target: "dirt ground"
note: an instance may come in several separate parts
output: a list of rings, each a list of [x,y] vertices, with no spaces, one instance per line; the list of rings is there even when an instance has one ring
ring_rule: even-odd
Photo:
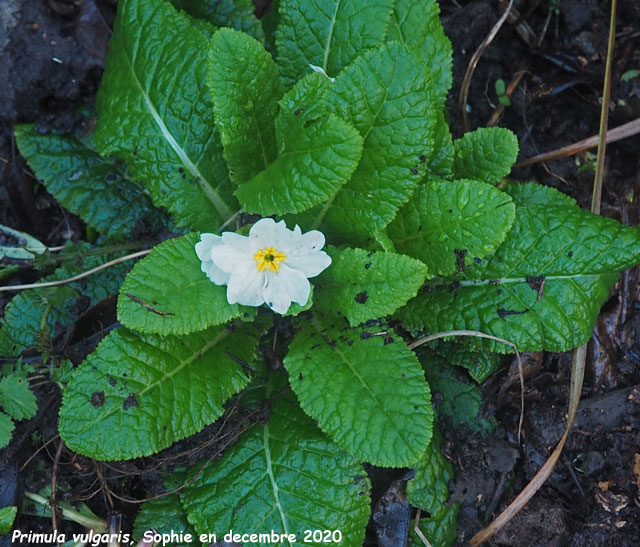
[[[578,417],[556,470],[531,502],[490,544],[520,546],[640,546],[640,302],[638,269],[625,272],[603,309],[589,347],[588,368]],[[70,131],[83,121],[79,109],[91,107],[102,71],[116,0],[0,0],[0,109],[0,222],[28,232],[51,246],[84,236],[83,223],[58,205],[31,177],[13,142],[11,128],[14,123],[34,122],[44,131],[53,128]],[[497,124],[515,131],[520,141],[520,160],[578,141],[598,132],[609,17],[609,2],[589,0],[518,0],[513,5],[519,16],[506,23],[480,60],[470,85],[468,120],[470,129],[488,124],[499,103],[494,82],[521,78]],[[485,402],[484,414],[497,417],[499,428],[488,437],[463,429],[447,430],[444,451],[456,468],[452,500],[461,502],[458,545],[463,545],[513,499],[541,466],[563,433],[570,374],[569,354],[526,354],[525,413],[522,444],[518,445],[519,387],[515,365],[496,374],[482,385]],[[56,431],[57,387],[45,383],[36,389],[40,411],[36,418],[17,427],[11,447],[0,453],[0,506],[16,501],[23,487],[36,492],[50,481],[50,468],[58,446],[55,440],[37,454],[22,473],[16,472]],[[454,85],[448,103],[453,135],[459,138],[463,127],[457,103],[463,75],[472,55],[508,4],[494,0],[441,0],[442,20],[454,47]],[[619,0],[609,126],[614,127],[640,117],[640,77],[620,80],[627,71],[640,68],[640,3],[635,0]],[[601,213],[632,225],[640,224],[640,137],[632,137],[609,146]],[[589,208],[595,152],[512,171],[512,177],[549,184],[575,197],[583,207]],[[157,458],[101,468],[112,490],[125,497],[137,498],[158,487]],[[69,496],[76,499],[95,489],[96,465],[65,450],[61,455],[58,480],[70,486]],[[125,529],[129,527],[137,506],[115,500],[113,507],[102,491],[87,502],[98,515],[121,512]],[[372,469],[374,506],[404,470],[390,473]],[[50,520],[22,516],[21,528],[50,530]],[[218,425],[206,429],[198,438],[216,435]],[[386,499],[402,497],[395,484]],[[370,541],[374,544],[376,524],[372,519]]]

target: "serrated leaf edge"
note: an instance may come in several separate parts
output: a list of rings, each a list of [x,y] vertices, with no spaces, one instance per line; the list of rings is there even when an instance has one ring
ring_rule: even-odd
[[[120,40],[121,47],[133,80],[142,96],[149,112],[160,130],[162,135],[169,145],[177,155],[180,160],[194,177],[198,185],[216,209],[222,218],[230,218],[234,213],[229,207],[219,194],[203,175],[187,154],[185,150],[181,147],[173,136],[160,116],[149,96],[142,86],[139,78],[133,66],[129,52],[124,39],[124,29],[120,29],[116,34]]]

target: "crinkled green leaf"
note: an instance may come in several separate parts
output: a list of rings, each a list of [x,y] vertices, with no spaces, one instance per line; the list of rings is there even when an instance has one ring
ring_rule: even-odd
[[[433,144],[433,131],[437,109],[434,103],[431,85],[425,65],[407,46],[392,42],[367,53],[343,70],[323,97],[323,104],[357,128],[364,138],[364,149],[361,161],[351,179],[323,204],[300,216],[303,223],[319,226],[335,240],[339,237],[352,243],[354,239],[364,239],[385,227],[393,218],[398,210],[411,196],[426,170],[421,158]]]
[[[510,196],[490,185],[478,181],[460,180],[456,181],[433,181],[420,186],[410,201],[405,205],[396,218],[389,226],[387,232],[398,251],[419,259],[426,264],[431,272],[445,277],[464,270],[466,266],[492,253],[505,238],[513,223],[515,215],[515,207]]]
[[[310,65],[319,67],[332,78],[361,54],[368,49],[376,47],[383,42],[393,3],[393,0],[375,0],[367,3],[357,0],[315,0],[311,2],[301,2],[297,0],[282,0],[279,7],[280,19],[276,35],[279,68],[283,80],[288,88],[311,70]]]
[[[577,203],[575,199],[563,193],[552,187],[534,183],[521,183],[513,180],[509,180],[502,190],[510,195],[518,207],[519,206],[545,205],[549,204],[555,206],[563,204],[564,205],[577,207]]]
[[[267,423],[256,425],[242,436],[220,459],[207,465],[184,491],[181,498],[189,519],[198,533],[218,532],[220,537],[231,529],[239,533],[271,534],[269,532],[295,534],[299,544],[303,542],[305,530],[341,530],[343,539],[341,545],[362,546],[369,514],[369,482],[360,463],[325,437],[297,407],[280,397],[273,405]],[[272,541],[243,541],[243,545],[264,545]],[[277,545],[293,545],[288,541],[276,541]]]
[[[0,379],[0,405],[6,413],[16,420],[29,419],[35,416],[37,409],[37,404],[35,395],[29,388],[28,379],[12,375]]]
[[[420,159],[426,161],[427,175],[428,178],[437,178],[444,177],[451,178],[453,174],[454,145],[448,124],[442,111],[438,111],[436,119],[433,149],[426,152]]]
[[[321,98],[331,84],[331,80],[324,74],[315,71],[306,75],[295,84],[291,89],[286,92],[279,102],[279,112],[275,121],[276,135],[279,150],[283,149],[291,140],[289,134],[290,126],[301,122],[308,125],[330,111],[321,104]]]
[[[423,511],[419,526],[432,545],[440,547],[447,547],[455,541],[457,529],[457,516],[459,509],[459,504],[455,503],[450,506],[445,505],[450,496],[448,484],[454,477],[454,467],[441,453],[443,438],[438,427],[434,425],[433,438],[427,450],[414,467],[416,476],[407,483],[407,499],[411,505],[418,507]],[[422,543],[418,539],[418,544]]]
[[[510,172],[511,168],[517,157],[518,151],[518,144],[516,136],[509,130],[492,126],[491,128],[480,128],[466,134],[461,138],[454,141],[454,147],[455,151],[453,167],[454,178],[476,179],[488,183],[497,183]]]
[[[457,280],[430,280],[422,293],[397,313],[407,328],[435,332],[464,329],[479,331],[509,340],[521,351],[564,351],[581,344],[589,338],[600,308],[618,277],[618,272],[640,262],[640,234],[637,230],[572,206],[546,205],[519,206],[514,224],[506,239],[493,256],[467,267]],[[497,342],[485,341],[481,346],[492,351],[511,352],[511,347]]]
[[[246,33],[256,39],[264,42],[264,33],[260,21],[255,17],[254,12],[255,8],[251,0],[171,0],[171,3],[177,8],[185,11],[194,17],[206,20],[217,27],[229,27]]]
[[[15,427],[15,426],[12,420],[6,413],[0,412],[0,449],[8,445],[11,440],[12,433]]]
[[[131,262],[124,262],[98,272],[77,282],[54,287],[37,288],[24,290],[14,297],[5,308],[0,329],[0,356],[14,356],[20,354],[25,349],[36,345],[39,339],[43,317],[47,314],[46,323],[47,329],[52,338],[61,334],[87,309],[107,297],[117,293],[127,272],[131,267]],[[73,248],[67,250],[67,254],[76,253],[76,259],[58,268],[52,275],[46,277],[40,281],[62,280],[98,266],[114,258],[114,255],[92,256],[82,256],[90,251],[89,244],[76,244]]]
[[[440,510],[429,518],[425,518],[423,513],[418,525],[422,533],[428,540],[432,547],[449,547],[455,544],[457,537],[458,516],[460,511],[460,504],[456,502],[450,506],[442,506]],[[408,545],[422,547],[424,546],[424,542],[417,535],[414,528],[414,522],[411,523],[409,540]]]
[[[270,55],[258,41],[243,33],[229,29],[220,29],[215,33],[210,42],[208,61],[208,84],[212,99],[216,122],[220,130],[220,136],[224,149],[224,155],[232,179],[237,183],[245,183],[275,160],[276,146],[274,122],[282,92],[276,65]]]
[[[433,391],[440,393],[441,398],[436,408],[436,412],[439,417],[443,417],[455,428],[462,424],[474,431],[485,433],[492,431],[496,425],[494,419],[487,419],[480,416],[483,403],[482,394],[476,385],[470,382],[458,374],[459,369],[451,365],[447,359],[442,357],[432,350],[425,348],[418,352],[420,361],[424,367],[426,377]]]
[[[428,448],[414,466],[415,475],[407,484],[407,501],[412,505],[430,513],[436,513],[450,497],[448,484],[454,477],[454,467],[441,453],[442,444],[444,440],[438,426],[434,424],[433,429],[433,436]]]
[[[400,41],[412,47],[427,64],[435,90],[435,97],[441,108],[452,83],[453,50],[450,42],[444,33],[444,30],[439,18],[440,9],[437,0],[395,0],[386,39]]]
[[[9,506],[7,507],[0,508],[0,534],[4,534],[8,533],[11,529],[15,518],[17,514],[17,506]]]
[[[98,124],[94,137],[97,149],[105,158],[114,155],[124,160],[132,177],[145,183],[155,203],[169,209],[180,225],[203,230],[219,226],[238,209],[223,158],[219,134],[214,124],[212,107],[206,84],[207,41],[203,34],[191,24],[188,16],[177,11],[165,0],[122,0],[119,5],[105,70],[97,98]]]
[[[160,498],[153,499],[142,504],[134,522],[133,529],[133,537],[139,541],[147,530],[153,530],[160,534],[184,534],[190,534],[195,541],[178,543],[176,542],[170,544],[174,546],[189,547],[202,544],[197,540],[198,536],[188,521],[186,512],[181,505],[179,493],[172,493]]]
[[[435,341],[428,346],[449,363],[455,366],[459,366],[467,369],[470,375],[476,382],[481,383],[503,366],[505,357],[503,354],[495,353],[482,350],[474,351],[462,343],[458,342],[451,342]]]
[[[214,285],[201,269],[201,262],[195,251],[195,245],[200,239],[200,233],[190,233],[185,236],[167,241],[155,247],[152,252],[135,266],[127,277],[120,291],[117,308],[118,318],[123,325],[140,332],[162,334],[182,334],[202,330],[210,326],[225,323],[235,318],[255,313],[255,309],[228,303],[225,286]]]
[[[297,396],[304,411],[318,422],[318,426],[334,440],[360,459],[380,466],[401,467],[415,462],[425,450],[431,437],[432,413],[429,388],[414,353],[408,349],[403,340],[390,330],[385,335],[377,335],[382,331],[387,332],[386,326],[349,328],[341,318],[315,317],[310,321],[300,322],[301,331],[297,333],[289,348],[284,364],[290,376],[290,383]]]
[[[18,125],[13,128],[20,151],[37,177],[51,194],[67,209],[80,217],[90,226],[102,234],[109,236],[130,236],[141,222],[157,224],[156,220],[161,214],[153,206],[149,197],[137,184],[130,180],[124,170],[115,163],[108,162],[97,153],[89,140],[70,135],[40,134],[33,125]]]
[[[361,249],[343,249],[329,248],[329,253],[332,259],[331,267],[324,271],[315,283],[317,287],[315,300],[317,308],[329,312],[337,311],[343,313],[353,327],[370,319],[376,319],[392,313],[417,294],[427,275],[427,269],[422,263],[409,257],[390,252],[371,252]]]
[[[64,391],[60,417],[60,434],[70,449],[98,459],[117,460],[140,457],[154,453],[214,422],[222,414],[225,401],[248,384],[249,377],[231,355],[247,363],[251,361],[258,337],[252,326],[246,324],[232,330],[221,326],[179,337],[172,336],[142,335],[122,328],[110,333],[79,367]]]
[[[288,127],[288,135],[280,148],[277,160],[246,183],[242,185],[236,190],[236,194],[245,211],[266,216],[304,211],[330,197],[347,181],[355,169],[362,154],[362,138],[357,130],[333,114],[315,120],[310,125],[297,123]]]

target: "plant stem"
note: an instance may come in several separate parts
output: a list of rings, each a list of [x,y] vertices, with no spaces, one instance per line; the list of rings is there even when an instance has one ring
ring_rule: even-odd
[[[71,508],[60,505],[59,508],[64,518],[77,523],[85,527],[96,531],[103,532],[107,530],[107,525],[105,521],[101,519],[95,519],[87,516]],[[38,494],[26,491],[23,495],[28,499],[51,510],[51,504],[46,498]]]

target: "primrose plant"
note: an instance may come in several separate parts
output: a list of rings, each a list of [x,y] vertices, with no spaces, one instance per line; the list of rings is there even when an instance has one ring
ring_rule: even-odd
[[[580,209],[573,199],[545,186],[504,181],[517,155],[516,138],[507,129],[479,129],[453,142],[444,113],[444,100],[451,84],[452,49],[440,25],[436,0],[280,0],[260,22],[253,15],[251,1],[120,0],[106,68],[97,99],[97,126],[92,135],[39,135],[31,125],[16,127],[17,143],[36,174],[57,199],[102,235],[96,246],[114,251],[113,242],[132,241],[141,225],[167,227],[179,235],[159,244],[130,270],[103,270],[80,285],[65,286],[66,300],[26,290],[9,304],[0,334],[0,351],[11,356],[31,345],[43,324],[52,341],[78,318],[66,303],[84,294],[91,305],[116,292],[119,326],[107,334],[65,383],[58,427],[68,448],[98,460],[119,460],[148,456],[200,431],[224,414],[227,401],[261,415],[219,459],[184,475],[182,491],[143,504],[134,531],[139,539],[147,528],[224,534],[229,530],[294,534],[298,542],[362,545],[370,511],[369,482],[362,463],[415,469],[407,488],[408,501],[427,515],[418,525],[434,546],[454,542],[458,505],[447,504],[452,467],[440,453],[442,437],[434,423],[429,383],[442,394],[439,416],[478,429],[476,387],[462,393],[453,365],[465,366],[478,382],[490,375],[510,346],[484,338],[409,349],[410,337],[462,329],[477,331],[512,342],[521,350],[566,350],[587,341],[599,310],[621,271],[640,261],[640,237],[637,230]],[[460,411],[463,399],[475,410],[469,421]]]

